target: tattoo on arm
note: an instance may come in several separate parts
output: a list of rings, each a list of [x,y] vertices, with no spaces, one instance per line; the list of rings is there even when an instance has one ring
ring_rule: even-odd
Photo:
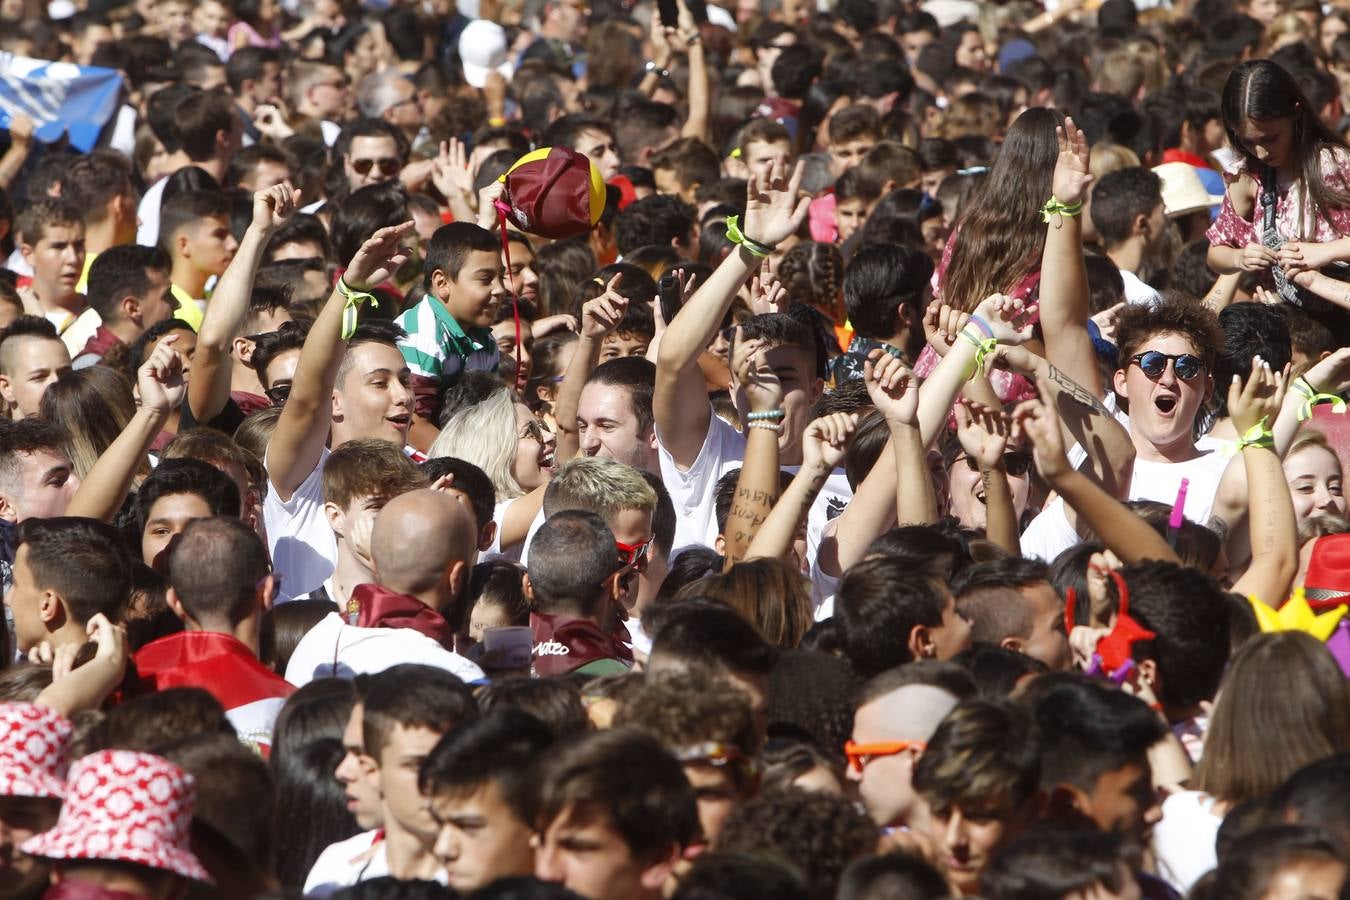
[[[1075,400],[1081,404],[1104,416],[1111,416],[1110,410],[1099,399],[1052,364],[1048,364],[1048,378]]]

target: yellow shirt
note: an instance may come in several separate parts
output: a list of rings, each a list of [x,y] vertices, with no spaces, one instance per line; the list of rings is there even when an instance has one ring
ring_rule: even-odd
[[[76,292],[83,295],[88,295],[88,283],[90,270],[94,261],[99,254],[87,251],[85,258],[84,264],[81,275],[76,287]]]
[[[184,322],[190,326],[194,332],[199,331],[203,318],[203,311],[201,302],[191,297],[182,289],[176,285],[171,285],[171,293],[178,303],[178,308],[173,317]]]

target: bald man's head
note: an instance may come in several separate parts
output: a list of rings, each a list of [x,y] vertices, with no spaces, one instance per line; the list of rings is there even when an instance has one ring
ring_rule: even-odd
[[[472,515],[448,493],[422,489],[405,493],[389,501],[376,517],[371,540],[372,557],[380,584],[401,593],[419,595],[436,589],[448,570],[458,563],[468,566],[476,549],[477,540]]]

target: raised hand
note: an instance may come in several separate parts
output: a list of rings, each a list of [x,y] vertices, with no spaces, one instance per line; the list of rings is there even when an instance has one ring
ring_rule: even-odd
[[[1313,242],[1286,242],[1280,248],[1277,255],[1280,265],[1291,274],[1311,270],[1319,270],[1339,260],[1329,244]]]
[[[173,348],[179,337],[176,333],[163,337],[137,373],[137,387],[142,408],[162,413],[168,413],[180,406],[187,388],[181,356]]]
[[[858,414],[834,413],[812,421],[804,432],[802,444],[803,458],[803,468],[818,468],[824,471],[833,471],[843,459],[856,430]]]
[[[1052,193],[1054,198],[1067,205],[1082,202],[1093,179],[1089,169],[1089,146],[1084,132],[1076,126],[1071,117],[1066,117],[1064,123],[1056,129],[1059,153],[1052,176]]]
[[[260,133],[276,142],[282,141],[295,134],[294,130],[287,121],[287,117],[277,101],[257,105],[255,109],[253,120],[255,126]]]
[[[748,400],[751,412],[766,412],[781,408],[784,393],[780,380],[767,361],[767,351],[761,339],[742,339],[742,329],[738,326],[732,358],[732,369]]]
[[[916,426],[919,395],[919,384],[917,378],[903,361],[880,349],[871,351],[864,365],[864,382],[869,396],[874,406],[890,423]]]
[[[604,294],[583,303],[579,325],[579,332],[582,337],[596,341],[600,341],[615,330],[621,322],[628,308],[629,300],[618,293],[617,289],[622,279],[622,273],[613,276],[608,283]]]
[[[476,224],[489,231],[495,230],[500,221],[496,207],[495,202],[503,197],[505,190],[505,185],[502,181],[493,180],[478,191],[478,203]]]
[[[799,161],[789,176],[783,163],[775,159],[770,165],[768,177],[762,181],[752,172],[748,180],[746,212],[742,230],[747,236],[765,245],[774,246],[798,230],[807,214],[811,198],[800,196],[800,187],[805,165]]]
[[[1023,401],[1013,412],[1014,436],[1021,435],[1032,444],[1034,458],[1039,471],[1046,480],[1052,482],[1068,472],[1070,468],[1061,432],[1057,413],[1052,404],[1041,399]],[[1040,398],[1047,398],[1052,396],[1049,384],[1042,378],[1037,378],[1037,385]]]
[[[1228,390],[1228,409],[1237,432],[1242,435],[1257,425],[1274,421],[1283,400],[1285,383],[1284,373],[1275,371],[1259,356],[1254,356],[1250,373],[1245,381],[1236,372]]]
[[[752,279],[750,289],[750,305],[753,312],[759,314],[786,312],[789,302],[787,291],[773,271],[770,258],[765,257],[759,271]]]
[[[1350,347],[1342,347],[1310,367],[1303,375],[1304,379],[1318,391],[1339,394],[1350,391]]]
[[[976,461],[982,470],[994,469],[1002,466],[1004,454],[1009,443],[1011,427],[1007,415],[1000,409],[996,409],[961,398],[954,408],[958,439],[967,456]]]
[[[1032,336],[1034,325],[1033,319],[1036,305],[1026,306],[1023,301],[1000,294],[993,294],[980,303],[974,314],[981,317],[993,332],[993,336],[999,343],[1010,344],[1023,344]]]
[[[940,300],[934,299],[925,308],[922,324],[927,342],[940,357],[944,357],[950,351],[953,341],[945,335],[945,329],[944,306]]]
[[[359,290],[365,290],[389,280],[397,270],[407,262],[413,251],[406,245],[405,238],[413,233],[415,223],[410,220],[401,224],[380,229],[362,244],[342,277],[349,287]]]
[[[460,198],[467,204],[471,202],[474,196],[473,185],[473,173],[468,165],[465,145],[453,136],[449,141],[441,141],[439,155],[433,160],[432,182],[438,191],[449,200]]]
[[[252,204],[252,226],[270,232],[279,228],[294,216],[300,205],[301,189],[293,188],[289,182],[284,182],[254,193]]]

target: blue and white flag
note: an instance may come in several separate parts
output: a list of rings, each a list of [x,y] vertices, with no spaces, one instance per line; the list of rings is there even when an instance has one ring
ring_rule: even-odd
[[[36,123],[36,138],[49,144],[68,134],[71,145],[83,152],[93,149],[101,130],[117,110],[122,82],[120,73],[112,69],[40,60],[0,52],[0,128],[8,129],[11,116],[24,113]]]

